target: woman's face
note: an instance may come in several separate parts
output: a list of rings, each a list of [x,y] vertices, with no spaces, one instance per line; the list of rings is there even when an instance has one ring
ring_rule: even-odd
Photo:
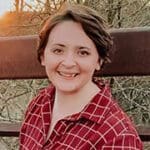
[[[58,91],[66,93],[73,93],[78,91],[87,86],[91,85],[93,73],[94,73],[95,69],[100,69],[99,62],[99,58],[97,50],[92,40],[87,36],[82,27],[80,24],[72,21],[65,21],[56,25],[52,30],[49,36],[48,42],[44,52],[44,54],[42,58],[42,65],[44,65],[46,69],[46,72],[50,81],[51,81],[56,88],[56,91]]]

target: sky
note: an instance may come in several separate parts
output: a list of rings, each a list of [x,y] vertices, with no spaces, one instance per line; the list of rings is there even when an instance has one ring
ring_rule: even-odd
[[[0,0],[0,16],[1,16],[7,11],[8,11],[12,10],[13,6],[13,0]]]
[[[15,0],[0,0],[0,17],[7,11],[9,11],[13,10],[13,6],[14,8],[13,4]],[[26,2],[30,3],[34,0],[25,0]]]

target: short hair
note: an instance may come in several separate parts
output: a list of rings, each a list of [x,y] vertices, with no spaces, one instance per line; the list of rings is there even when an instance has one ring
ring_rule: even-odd
[[[92,40],[96,47],[100,58],[103,60],[103,64],[110,61],[109,55],[109,51],[112,49],[113,41],[112,43],[112,38],[108,32],[107,33],[105,21],[99,16],[98,12],[86,6],[77,4],[69,4],[61,9],[56,13],[48,18],[48,19],[40,32],[39,37],[39,43],[37,51],[38,57],[39,62],[41,63],[41,57],[44,53],[45,48],[47,44],[48,40],[50,34],[52,29],[59,23],[63,22],[64,21],[71,20],[81,24],[82,27],[87,36]]]

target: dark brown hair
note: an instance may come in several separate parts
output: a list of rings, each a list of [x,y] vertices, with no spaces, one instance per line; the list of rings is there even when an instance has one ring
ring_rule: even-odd
[[[99,56],[104,60],[102,61],[107,62],[110,60],[109,55],[109,51],[111,50],[112,46],[112,39],[110,35],[106,30],[105,23],[103,19],[99,16],[97,12],[90,8],[82,5],[69,4],[61,9],[54,15],[50,16],[50,17],[46,22],[39,35],[39,44],[37,52],[38,54],[38,59],[41,64],[41,57],[43,54],[48,41],[49,35],[51,32],[51,31],[57,24],[67,20],[71,20],[80,23],[82,26],[84,31],[87,35],[94,43],[97,49]]]

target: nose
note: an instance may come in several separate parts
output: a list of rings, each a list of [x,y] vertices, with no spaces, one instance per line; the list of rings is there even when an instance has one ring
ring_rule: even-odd
[[[76,61],[74,55],[71,53],[69,53],[65,55],[64,59],[63,59],[61,64],[67,68],[70,68],[75,66],[76,65]]]

